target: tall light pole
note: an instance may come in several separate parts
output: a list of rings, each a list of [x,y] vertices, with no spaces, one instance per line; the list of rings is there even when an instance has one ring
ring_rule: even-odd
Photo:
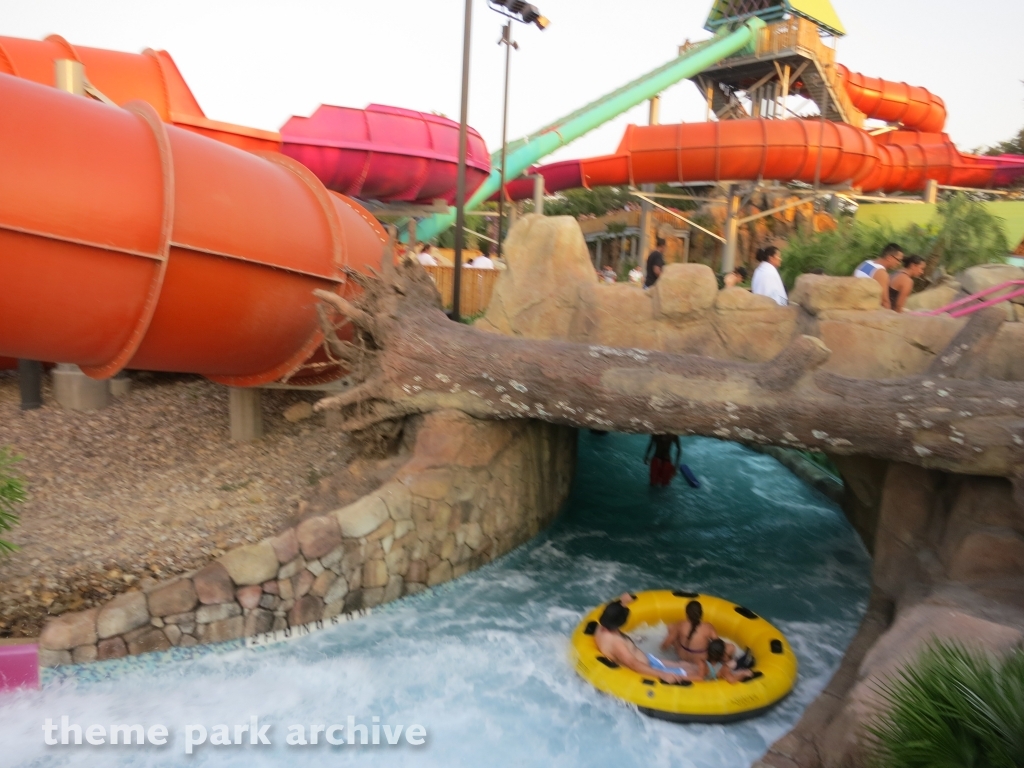
[[[461,267],[465,224],[466,172],[469,75],[471,42],[472,0],[465,0],[464,40],[458,160],[456,198],[456,226],[454,251],[453,300],[451,318],[457,323],[460,319]]]
[[[497,237],[497,257],[501,259],[503,246],[503,237],[504,215],[506,199],[506,177],[505,172],[507,145],[507,128],[509,104],[509,85],[511,54],[513,48],[518,50],[518,44],[512,40],[512,23],[510,19],[503,29],[503,34],[499,44],[505,45],[506,49],[503,122],[500,176],[499,211]]]

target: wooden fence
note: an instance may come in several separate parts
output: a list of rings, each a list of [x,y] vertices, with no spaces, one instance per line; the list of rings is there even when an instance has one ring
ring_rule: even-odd
[[[460,316],[470,318],[485,312],[489,303],[500,271],[496,269],[478,269],[463,266],[460,279]],[[441,295],[445,309],[451,309],[453,297],[454,266],[425,266],[424,268],[435,282]]]

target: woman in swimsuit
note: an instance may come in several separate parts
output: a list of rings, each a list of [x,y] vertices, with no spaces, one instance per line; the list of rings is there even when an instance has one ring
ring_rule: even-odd
[[[662,651],[672,647],[681,660],[693,663],[701,662],[706,658],[709,643],[719,638],[713,625],[703,621],[703,610],[699,601],[693,600],[686,605],[687,619],[671,626],[667,635],[661,646]],[[735,647],[731,644],[726,644],[726,655],[730,660],[735,653]]]

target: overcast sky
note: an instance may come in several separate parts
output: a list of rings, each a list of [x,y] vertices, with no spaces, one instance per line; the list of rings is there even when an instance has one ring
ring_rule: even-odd
[[[132,51],[149,47],[169,50],[209,118],[277,130],[291,114],[309,115],[320,102],[359,107],[375,102],[441,113],[458,120],[464,0],[164,0],[0,0],[0,35],[37,38],[56,32],[75,44]],[[944,98],[951,114],[947,130],[964,151],[1008,139],[1024,126],[1024,0],[832,0],[849,33],[839,44],[839,59],[855,71],[925,86]],[[712,0],[534,0],[552,23],[547,31],[516,25],[520,51],[514,52],[509,139],[527,133],[673,58],[680,42],[705,38],[702,28]],[[502,19],[481,0],[474,0],[470,123],[482,133],[492,151],[500,146],[503,49],[497,45]],[[558,160],[613,152],[627,122],[646,122],[646,108],[641,107],[554,155]],[[663,95],[662,122],[704,120],[704,104],[693,85],[685,81]]]

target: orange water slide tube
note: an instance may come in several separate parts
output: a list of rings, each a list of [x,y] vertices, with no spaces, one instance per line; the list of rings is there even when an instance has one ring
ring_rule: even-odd
[[[224,384],[250,387],[292,375],[330,375],[332,371],[308,368],[323,343],[312,290],[320,288],[348,295],[356,290],[343,271],[346,266],[362,271],[380,264],[386,235],[373,217],[354,201],[328,192],[306,168],[278,154],[255,155],[165,124],[150,104],[132,101],[123,110],[0,73],[0,311],[0,356],[77,363],[92,377],[106,378],[125,368],[198,373]]]
[[[55,61],[65,59],[77,61],[83,65],[88,82],[110,100],[121,106],[134,100],[142,100],[152,105],[162,121],[249,151],[275,151],[280,149],[281,139],[278,133],[212,120],[206,117],[168,52],[148,49],[138,54],[73,45],[58,35],[52,35],[43,40],[35,40],[0,36],[0,73],[17,76],[44,85],[55,86]]]
[[[818,120],[767,120],[761,119],[650,126],[628,126],[621,144],[614,155],[581,160],[565,161],[532,169],[544,176],[547,193],[574,187],[614,186],[645,183],[734,181],[763,179],[852,186],[868,192],[920,191],[931,178],[944,185],[982,188],[1007,183],[1024,174],[1024,166],[1003,159],[977,157],[960,153],[945,134],[895,130],[877,137],[851,125]],[[518,179],[507,187],[514,200],[532,195],[532,184]]]
[[[854,106],[869,117],[892,123],[897,123],[908,129],[929,133],[939,133],[943,131],[947,116],[946,106],[942,99],[925,88],[863,75],[852,72],[845,66],[838,64],[838,74]]]

